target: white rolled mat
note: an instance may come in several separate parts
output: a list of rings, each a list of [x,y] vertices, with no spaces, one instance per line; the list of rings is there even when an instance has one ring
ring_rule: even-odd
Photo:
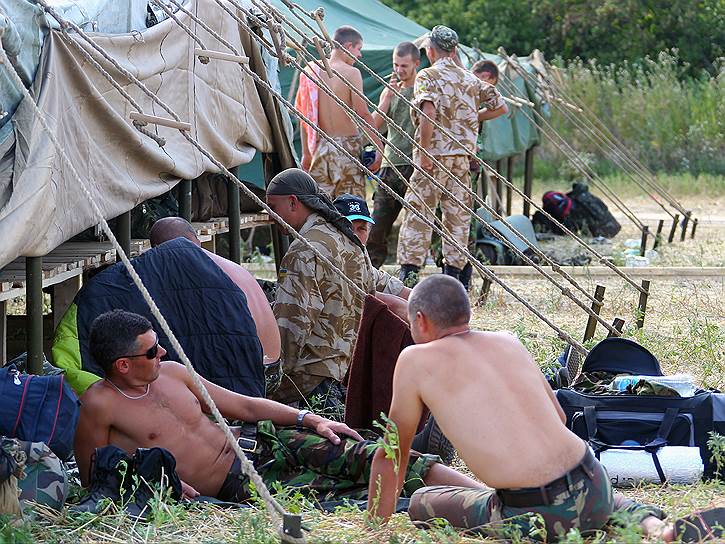
[[[603,451],[600,455],[600,461],[607,471],[613,486],[618,487],[626,487],[635,485],[642,482],[653,483],[661,483],[651,454],[644,451],[632,451],[611,449]],[[665,475],[669,483],[685,484],[696,483],[702,478],[704,470],[699,448],[695,447],[675,446],[665,446],[658,450],[657,455]]]

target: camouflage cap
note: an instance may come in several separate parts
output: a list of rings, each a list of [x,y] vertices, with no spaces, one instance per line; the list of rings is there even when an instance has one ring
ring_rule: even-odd
[[[427,36],[433,44],[443,51],[450,52],[458,45],[459,41],[457,33],[451,28],[441,25],[436,25]]]

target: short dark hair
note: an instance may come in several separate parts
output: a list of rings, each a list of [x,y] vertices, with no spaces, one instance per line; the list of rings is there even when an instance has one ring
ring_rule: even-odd
[[[488,73],[492,75],[497,81],[499,77],[499,72],[498,67],[494,61],[488,60],[480,60],[473,64],[471,69],[473,73],[478,74],[484,73]]]
[[[92,323],[89,338],[89,350],[92,357],[102,368],[105,374],[109,374],[115,361],[122,356],[132,354],[137,347],[138,336],[147,332],[153,328],[151,322],[145,317],[138,314],[119,309],[116,309],[97,316]]]
[[[344,25],[335,30],[333,37],[334,41],[339,43],[341,46],[347,43],[355,43],[362,42],[363,38],[360,32],[353,27],[348,25]],[[336,43],[335,47],[339,48]]]
[[[414,316],[418,311],[426,316],[436,327],[447,328],[467,323],[471,316],[470,302],[466,291],[460,281],[450,276],[438,274],[427,277],[414,288],[409,298],[408,305],[409,316]]]
[[[154,223],[149,233],[150,243],[153,248],[167,241],[180,237],[184,237],[199,244],[199,241],[196,232],[192,225],[186,220],[180,217],[167,217],[158,220]]]
[[[393,53],[399,56],[411,56],[414,61],[419,61],[421,57],[419,48],[411,42],[407,41],[406,42],[402,42],[397,45]]]

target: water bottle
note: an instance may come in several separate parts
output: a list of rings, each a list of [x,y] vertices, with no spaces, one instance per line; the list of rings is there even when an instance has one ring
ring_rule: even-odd
[[[615,391],[625,391],[629,385],[634,385],[641,380],[645,380],[669,387],[675,390],[683,397],[692,397],[696,391],[693,376],[682,373],[668,376],[626,375],[617,376],[612,383],[611,389]]]
[[[362,159],[361,161],[364,166],[368,167],[374,163],[376,154],[376,149],[374,145],[368,144],[363,148]]]

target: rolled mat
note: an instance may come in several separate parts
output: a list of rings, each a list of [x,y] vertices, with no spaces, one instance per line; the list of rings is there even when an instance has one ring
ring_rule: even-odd
[[[628,487],[643,483],[660,483],[660,478],[656,469],[652,454],[645,451],[634,451],[612,449],[603,451],[600,455],[600,461],[607,471],[613,486],[618,487]],[[699,448],[695,447],[675,446],[664,446],[657,451],[657,455],[668,483],[689,484],[698,482],[703,476],[704,468]]]

